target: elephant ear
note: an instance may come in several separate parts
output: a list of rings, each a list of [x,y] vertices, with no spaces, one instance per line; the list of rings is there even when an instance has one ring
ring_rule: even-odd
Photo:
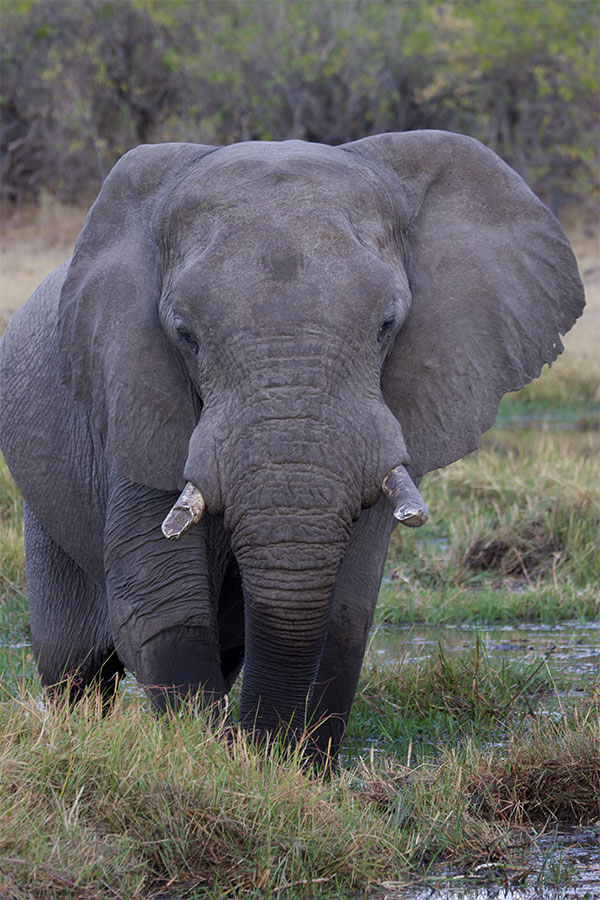
[[[59,342],[63,381],[87,412],[109,465],[120,475],[155,488],[173,490],[180,489],[188,442],[199,416],[200,402],[181,363],[161,328],[158,311],[161,288],[161,255],[152,234],[151,219],[168,197],[174,186],[191,167],[216,148],[191,144],[142,145],[123,156],[110,173],[86,219],[62,289],[59,316]]]
[[[584,295],[574,255],[558,221],[527,187],[523,180],[492,151],[468,136],[436,131],[376,135],[342,147],[376,163],[407,214],[406,237],[407,272],[412,296],[411,310],[387,360],[382,379],[383,395],[402,427],[411,460],[410,470],[413,478],[457,460],[478,446],[482,434],[493,424],[502,394],[519,389],[539,375],[544,363],[551,364],[563,349],[560,336],[569,330],[584,308]]]

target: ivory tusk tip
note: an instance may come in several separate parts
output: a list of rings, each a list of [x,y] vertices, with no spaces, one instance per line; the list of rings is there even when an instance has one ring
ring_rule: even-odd
[[[383,481],[382,490],[392,509],[394,517],[402,524],[409,527],[420,527],[427,521],[428,517],[427,507],[417,488],[403,465],[399,465],[390,471]]]
[[[162,533],[167,539],[174,540],[179,538],[201,519],[205,511],[206,505],[201,492],[192,483],[188,483],[178,499],[164,520],[161,527]]]
[[[410,527],[419,527],[426,523],[428,519],[428,512],[426,508],[420,507],[415,508],[403,506],[402,505],[394,511],[394,517],[404,525]]]
[[[161,528],[163,534],[167,539],[176,540],[188,531],[194,523],[194,518],[188,510],[180,509],[172,509],[163,522]]]

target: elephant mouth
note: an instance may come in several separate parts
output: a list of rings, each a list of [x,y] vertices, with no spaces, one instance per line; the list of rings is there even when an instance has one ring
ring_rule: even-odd
[[[427,507],[417,488],[404,466],[399,464],[390,471],[383,480],[381,490],[393,510],[394,516],[401,524],[410,527],[420,527],[428,520]],[[201,491],[189,481],[181,494],[162,523],[162,533],[167,539],[176,540],[186,533],[192,526],[199,522],[206,510],[206,503]]]

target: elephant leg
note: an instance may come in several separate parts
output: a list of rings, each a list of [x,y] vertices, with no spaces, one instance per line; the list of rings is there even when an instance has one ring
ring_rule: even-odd
[[[226,692],[229,692],[243,665],[245,650],[245,630],[244,601],[241,578],[235,558],[232,554],[225,572],[220,592],[218,618],[220,659]]]
[[[157,708],[177,707],[186,696],[193,696],[206,706],[218,705],[226,692],[220,664],[217,613],[218,596],[215,592],[214,558],[209,566],[210,521],[208,517],[177,541],[168,541],[161,532],[161,523],[176,499],[176,495],[146,487],[113,476],[109,490],[105,531],[105,560],[109,614],[116,646],[125,664],[145,687]]]
[[[124,669],[116,653],[109,626],[105,590],[75,563],[50,536],[25,502],[24,515],[27,589],[33,648],[43,685],[56,697],[68,689],[71,701],[75,702],[88,687],[99,687],[106,706],[112,701]]]
[[[364,511],[356,523],[337,579],[328,634],[312,696],[309,729],[318,755],[335,755],[342,740],[358,681],[378,595],[390,537],[396,524],[387,501],[382,497],[376,505]]]

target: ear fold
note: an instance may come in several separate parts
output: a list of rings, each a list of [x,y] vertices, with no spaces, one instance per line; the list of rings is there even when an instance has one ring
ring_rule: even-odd
[[[575,259],[561,226],[516,173],[487,148],[470,137],[437,131],[378,135],[343,146],[345,150],[361,155],[388,170],[388,181],[407,211],[407,272],[413,300],[411,310],[384,369],[382,384],[385,400],[401,424],[412,461],[409,468],[413,478],[454,461],[477,447],[483,432],[493,425],[502,394],[519,389],[539,375],[543,364],[552,362],[563,349],[559,335],[567,332],[584,309],[584,297]]]
[[[151,217],[187,170],[216,148],[190,144],[167,144],[139,147],[125,155],[109,174],[79,236],[60,299],[60,348],[63,380],[88,413],[96,434],[113,469],[124,477],[160,489],[180,489],[188,442],[199,416],[199,401],[160,326],[157,309],[161,290],[160,256],[151,231]]]

